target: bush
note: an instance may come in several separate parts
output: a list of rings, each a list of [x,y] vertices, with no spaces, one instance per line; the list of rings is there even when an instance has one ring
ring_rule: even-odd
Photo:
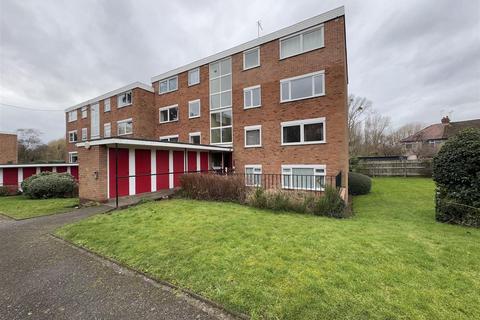
[[[349,194],[354,195],[362,195],[367,194],[370,192],[371,188],[371,178],[365,175],[358,173],[353,172],[349,172],[348,175],[348,184]]]
[[[40,172],[40,173],[33,175],[26,179],[22,181],[21,185],[23,193],[26,194],[28,194],[28,190],[31,183],[32,182],[37,179],[41,177],[43,177],[52,174],[52,172]]]
[[[241,203],[245,201],[246,191],[243,176],[229,175],[201,174],[193,173],[195,174],[186,174],[181,177],[181,184],[182,186],[181,195],[192,199],[203,200],[226,201],[232,201]]]
[[[7,187],[5,186],[0,186],[0,196],[7,196],[9,195],[9,191]]]
[[[480,221],[480,130],[471,128],[463,130],[447,141],[434,158],[433,163],[433,178],[436,183],[437,188],[436,203],[436,219],[442,222],[446,222],[479,227]]]
[[[346,218],[346,205],[344,201],[341,197],[338,190],[328,185],[325,189],[324,195],[317,200],[314,204],[314,209],[313,214],[331,217],[340,218]]]
[[[76,189],[76,183],[74,177],[67,173],[58,173],[44,172],[29,178],[25,181],[30,180],[25,184],[22,183],[22,189],[24,190],[24,194],[31,198],[54,198],[73,197]]]

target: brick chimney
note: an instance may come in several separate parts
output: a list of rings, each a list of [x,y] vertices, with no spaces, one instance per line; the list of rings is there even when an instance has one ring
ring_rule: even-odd
[[[448,116],[445,116],[441,119],[441,123],[444,125],[448,125],[450,122],[450,120]]]

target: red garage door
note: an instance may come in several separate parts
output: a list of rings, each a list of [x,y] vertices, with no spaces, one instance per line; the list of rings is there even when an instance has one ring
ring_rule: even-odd
[[[201,152],[200,157],[200,167],[201,171],[208,171],[209,169],[209,159],[208,152]]]
[[[157,150],[156,152],[156,156],[157,184],[157,190],[169,189],[169,151],[167,150]]]
[[[25,180],[29,177],[36,174],[36,168],[34,167],[24,167],[23,170],[23,180]]]
[[[8,186],[18,186],[18,169],[16,168],[4,168],[3,171],[3,185]]]
[[[67,172],[67,168],[66,166],[62,166],[60,167],[56,167],[56,171],[59,173],[63,173]]]
[[[75,177],[76,180],[80,179],[79,178],[78,170],[78,166],[74,166],[70,167],[71,169],[71,175]]]
[[[116,149],[109,149],[109,189],[110,197],[112,198],[116,196],[116,175],[115,177],[116,169]],[[119,148],[118,151],[118,177],[127,177],[129,174],[129,149]],[[118,178],[118,196],[125,196],[129,195],[129,178]],[[72,167],[72,173],[74,168]]]
[[[184,152],[182,151],[173,151],[173,171],[175,172],[174,177],[174,187],[176,187],[180,186],[180,178],[183,174],[184,170]]]
[[[135,176],[136,174],[135,183],[135,190],[136,194],[151,192],[151,150],[137,149],[135,151]]]
[[[197,169],[197,152],[191,151],[189,151],[188,154],[188,170],[189,172],[196,171]]]

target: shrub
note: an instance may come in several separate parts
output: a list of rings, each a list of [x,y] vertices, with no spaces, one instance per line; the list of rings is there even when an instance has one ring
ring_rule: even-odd
[[[9,191],[7,187],[5,186],[0,186],[0,196],[7,196],[9,195]]]
[[[181,177],[181,184],[182,186],[181,195],[189,198],[201,200],[227,201],[240,202],[240,203],[244,202],[246,194],[246,189],[243,177],[235,175],[226,175],[226,176],[211,174],[199,174],[196,173],[192,174],[186,174]]]
[[[358,173],[353,172],[349,172],[348,175],[348,182],[349,194],[354,195],[362,195],[367,194],[370,192],[371,188],[371,178],[365,175]]]
[[[463,130],[447,141],[434,158],[433,163],[433,178],[436,183],[437,188],[436,201],[436,219],[442,222],[446,222],[478,227],[480,223],[480,189],[480,129],[472,129]]]
[[[340,196],[339,190],[328,185],[325,189],[323,196],[318,199],[314,204],[314,209],[313,214],[331,217],[340,218],[346,218],[347,214],[345,201]]]
[[[23,193],[26,194],[28,194],[28,190],[31,183],[35,180],[41,177],[43,177],[52,174],[52,172],[40,172],[40,173],[33,175],[26,179],[22,181],[21,185]]]
[[[42,173],[33,177],[24,185],[22,183],[22,190],[25,185],[24,194],[31,198],[55,198],[70,197],[74,196],[76,188],[76,184],[75,180],[73,176],[67,173]]]

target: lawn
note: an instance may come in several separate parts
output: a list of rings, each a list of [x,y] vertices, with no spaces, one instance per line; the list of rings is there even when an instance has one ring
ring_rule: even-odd
[[[30,199],[21,195],[19,196],[12,196],[0,197],[0,213],[16,219],[23,219],[70,211],[79,204],[78,198],[45,199]]]
[[[480,230],[437,223],[434,219],[434,185],[431,180],[416,178],[383,178],[374,180],[372,194],[354,198],[355,218],[341,220],[296,214],[281,214],[234,204],[180,200],[173,200],[147,203],[109,215],[96,216],[58,230],[59,235],[78,244],[147,273],[154,277],[191,290],[223,305],[228,309],[244,313],[257,319],[480,319]]]

